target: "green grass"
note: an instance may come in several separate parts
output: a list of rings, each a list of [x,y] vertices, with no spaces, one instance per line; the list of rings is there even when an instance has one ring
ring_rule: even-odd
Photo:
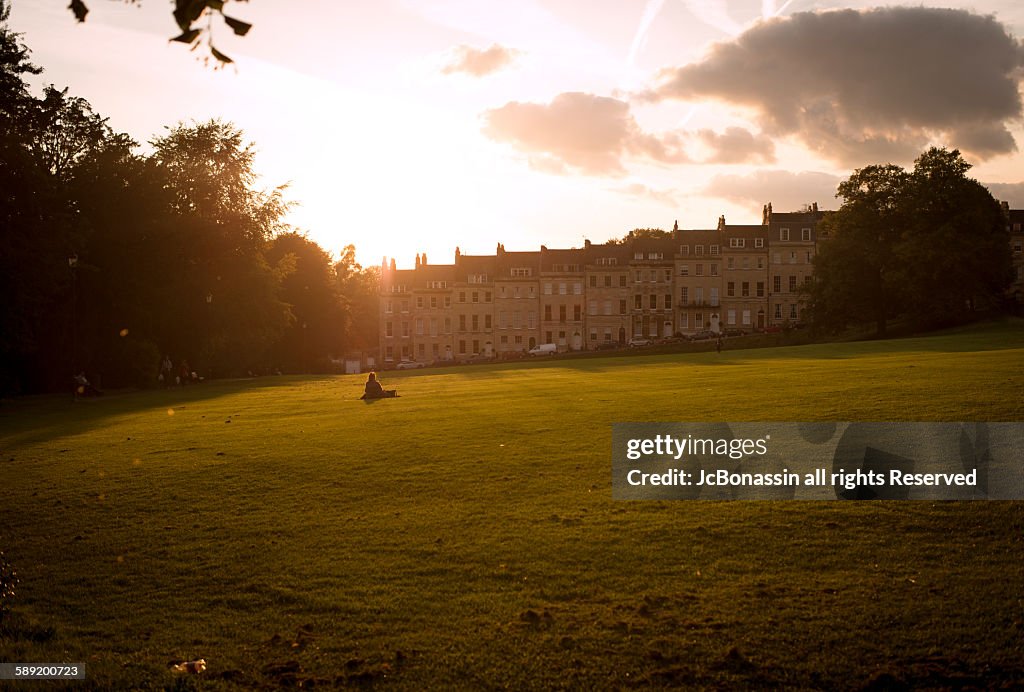
[[[0,544],[23,581],[0,643],[0,661],[85,661],[92,687],[246,687],[305,681],[392,685],[398,688],[591,688],[644,686],[850,688],[906,682],[929,687],[1024,683],[1024,506],[1018,503],[613,502],[610,487],[611,423],[618,421],[872,420],[1024,420],[1024,323],[1018,320],[913,339],[629,358],[585,359],[390,373],[382,378],[402,399],[358,402],[363,377],[281,378],[209,383],[190,389],[119,394],[71,404],[67,396],[5,402],[0,410]],[[168,671],[168,661],[205,657],[210,669],[183,681]]]

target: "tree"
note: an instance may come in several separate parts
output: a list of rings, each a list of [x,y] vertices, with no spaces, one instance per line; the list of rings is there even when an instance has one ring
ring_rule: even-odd
[[[182,33],[169,40],[189,45],[194,50],[204,39],[210,54],[220,66],[232,63],[232,59],[217,49],[213,43],[213,17],[218,14],[226,25],[238,36],[245,36],[251,28],[251,24],[225,14],[224,5],[231,0],[174,0],[173,17]],[[90,10],[83,0],[71,0],[68,7],[74,15],[78,22],[84,22]],[[137,5],[141,0],[127,0]],[[247,2],[247,0],[236,0],[236,2]],[[205,27],[200,24],[206,19]]]
[[[970,166],[955,149],[931,148],[917,159],[912,173],[894,165],[876,165],[857,170],[841,184],[837,195],[845,198],[841,208],[824,219],[820,228],[823,239],[815,256],[813,281],[807,289],[808,309],[813,323],[819,329],[836,330],[869,317],[875,322],[877,334],[884,337],[890,317],[906,313],[922,327],[960,320],[979,308],[991,308],[999,303],[1012,276],[1009,238],[999,205],[979,182],[966,177]]]
[[[931,148],[919,157],[909,178],[904,201],[909,222],[900,251],[906,277],[907,305],[918,321],[934,325],[959,321],[975,310],[992,308],[1000,304],[1006,289],[1012,280],[1012,259],[1006,221],[998,202],[984,186],[967,176],[970,167],[957,150]]]
[[[626,244],[633,240],[644,239],[651,239],[668,238],[672,236],[670,232],[655,228],[637,228],[632,230],[620,239],[609,239],[606,244],[615,245]]]
[[[822,222],[821,232],[829,238],[818,248],[814,266],[814,278],[809,288],[808,310],[816,326],[828,330],[839,329],[866,316],[874,320],[879,337],[885,334],[889,317],[898,308],[902,283],[900,274],[902,269],[896,251],[906,221],[904,199],[908,176],[901,167],[890,164],[869,166],[855,171],[850,178],[839,185],[838,194],[845,200],[838,210]]]
[[[270,243],[266,253],[267,262],[277,270],[280,289],[279,298],[290,307],[290,323],[274,349],[275,362],[289,370],[305,372],[323,365],[329,354],[340,355],[347,323],[347,311],[335,279],[331,258],[319,245],[299,233],[292,232],[279,235]]]
[[[335,262],[334,269],[339,293],[347,305],[348,315],[348,326],[345,336],[345,346],[347,350],[360,351],[371,350],[377,348],[379,329],[378,296],[380,276],[379,267],[363,268],[355,259],[355,246],[350,244],[345,247],[339,259]]]

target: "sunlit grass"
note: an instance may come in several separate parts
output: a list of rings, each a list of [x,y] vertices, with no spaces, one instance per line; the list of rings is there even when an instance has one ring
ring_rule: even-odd
[[[168,661],[205,657],[210,669],[200,677],[246,686],[305,680],[392,683],[400,687],[619,687],[632,685],[858,687],[872,680],[930,680],[933,686],[954,686],[974,680],[1022,681],[1024,511],[1018,503],[615,503],[609,486],[612,421],[872,420],[1023,420],[1024,325],[1014,321],[937,336],[894,341],[646,357],[595,359],[382,374],[401,399],[359,402],[363,377],[279,378],[205,384],[191,389],[124,394],[70,404],[70,397],[15,401],[0,410],[0,544],[22,578],[9,635],[0,640],[0,660],[85,662],[96,687],[173,684]]]

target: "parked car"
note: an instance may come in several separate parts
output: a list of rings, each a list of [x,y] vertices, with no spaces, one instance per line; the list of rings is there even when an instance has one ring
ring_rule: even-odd
[[[697,332],[689,337],[691,341],[701,341],[711,339],[718,339],[719,334],[710,330],[703,330]]]
[[[557,345],[553,343],[541,344],[530,350],[527,352],[532,356],[549,355],[557,353]]]
[[[630,347],[642,347],[650,345],[652,343],[651,340],[643,337],[634,337],[630,339],[629,344]]]
[[[409,369],[417,369],[425,367],[426,364],[411,360],[401,360],[395,367],[400,370]]]
[[[746,335],[746,331],[742,329],[738,328],[729,328],[724,331],[724,335],[728,337],[733,337],[742,336]]]

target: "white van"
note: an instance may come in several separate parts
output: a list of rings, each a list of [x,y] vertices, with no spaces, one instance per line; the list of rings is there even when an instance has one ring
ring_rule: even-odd
[[[534,356],[555,354],[557,351],[557,345],[552,343],[547,344],[541,344],[528,351],[529,355]]]

